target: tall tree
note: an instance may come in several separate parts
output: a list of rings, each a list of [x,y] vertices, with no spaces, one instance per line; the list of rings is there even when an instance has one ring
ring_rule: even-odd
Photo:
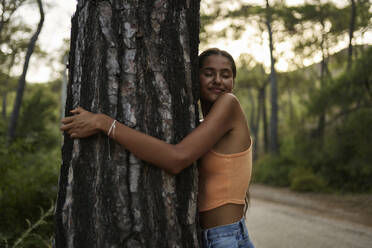
[[[4,79],[0,81],[2,81],[2,88],[0,88],[0,93],[1,91],[3,96],[2,109],[2,116],[5,121],[7,117],[7,94],[11,87],[9,87],[10,85],[10,71],[14,64],[15,60],[15,54],[16,56],[17,52],[15,52],[11,54],[11,60],[8,66],[6,75],[4,75]]]
[[[250,113],[249,122],[250,120],[250,128],[255,141],[254,144],[254,159],[258,159],[260,144],[260,135],[261,117],[262,119],[262,131],[263,135],[262,140],[264,153],[268,153],[268,128],[266,116],[266,89],[269,84],[269,76],[265,72],[262,64],[255,64],[248,54],[242,54],[239,58],[240,64],[238,68],[239,73],[236,79],[236,85],[235,87],[237,94],[242,101],[243,106],[246,113]],[[245,99],[249,102],[248,106],[244,103]]]
[[[346,8],[338,8],[336,5],[329,1],[324,2],[317,0],[312,3],[307,3],[280,10],[287,30],[297,42],[295,42],[295,51],[303,58],[313,58],[315,53],[321,54],[321,59],[319,71],[317,74],[318,76],[318,90],[323,90],[326,86],[327,83],[332,81],[333,76],[329,67],[330,49],[338,44],[339,40],[345,38],[345,34],[348,29],[347,23],[342,18],[349,13]],[[321,111],[318,117],[317,126],[314,134],[321,138],[323,137],[326,120],[326,113]]]
[[[38,38],[44,23],[44,14],[43,5],[41,0],[37,0],[40,15],[40,19],[37,28],[35,32],[31,38],[27,48],[27,50],[24,63],[23,70],[18,82],[18,87],[15,101],[11,116],[7,135],[10,142],[15,138],[15,134],[20,110],[22,102],[23,95],[26,84],[26,77],[31,56],[32,56]]]
[[[274,49],[273,42],[273,35],[271,25],[272,20],[271,8],[268,0],[266,0],[266,23],[269,36],[270,57],[271,67],[270,79],[271,91],[271,98],[270,96],[271,104],[270,127],[270,135],[269,144],[270,152],[274,154],[279,153],[278,136],[278,106],[277,79],[275,65],[275,61],[273,53]]]
[[[133,128],[172,143],[178,142],[195,127],[197,112],[196,103],[198,88],[198,62],[199,0],[178,1],[168,0],[144,1],[98,1],[78,0],[77,10],[72,20],[71,44],[69,62],[69,81],[66,108],[66,114],[79,105],[93,112],[102,112]],[[86,139],[74,140],[65,135],[62,153],[63,160],[60,177],[56,213],[56,247],[198,247],[198,238],[196,212],[197,208],[197,169],[194,164],[175,177],[138,159],[126,150],[108,139],[103,133]]]
[[[353,47],[352,43],[355,27],[356,11],[355,0],[350,0],[351,2],[351,6],[350,11],[351,9],[350,19],[349,36],[348,56],[348,60],[347,67],[349,70],[351,67],[352,62],[352,58],[353,50],[352,52]]]

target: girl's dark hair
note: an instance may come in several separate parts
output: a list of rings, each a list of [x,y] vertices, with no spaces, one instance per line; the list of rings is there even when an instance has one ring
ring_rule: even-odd
[[[211,48],[202,52],[199,56],[199,69],[202,68],[203,65],[206,58],[213,55],[220,55],[225,57],[229,60],[231,64],[231,68],[233,73],[233,77],[235,80],[236,74],[236,66],[233,57],[227,52],[223,50],[221,50],[217,48]]]

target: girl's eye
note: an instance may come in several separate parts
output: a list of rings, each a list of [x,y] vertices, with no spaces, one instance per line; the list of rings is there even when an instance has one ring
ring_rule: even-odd
[[[228,74],[223,74],[222,77],[225,78],[230,78],[230,75]]]
[[[212,77],[214,75],[211,73],[205,73],[203,74],[207,77]]]

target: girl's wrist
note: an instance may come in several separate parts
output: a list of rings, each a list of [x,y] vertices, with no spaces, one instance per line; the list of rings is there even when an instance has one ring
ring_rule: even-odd
[[[96,114],[96,121],[97,129],[100,131],[105,132],[103,133],[107,134],[112,123],[113,119],[110,117],[106,115],[102,114]]]

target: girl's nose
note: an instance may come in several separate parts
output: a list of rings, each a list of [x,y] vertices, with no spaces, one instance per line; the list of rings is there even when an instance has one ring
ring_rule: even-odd
[[[216,74],[214,82],[217,84],[221,84],[221,76],[218,74]]]

